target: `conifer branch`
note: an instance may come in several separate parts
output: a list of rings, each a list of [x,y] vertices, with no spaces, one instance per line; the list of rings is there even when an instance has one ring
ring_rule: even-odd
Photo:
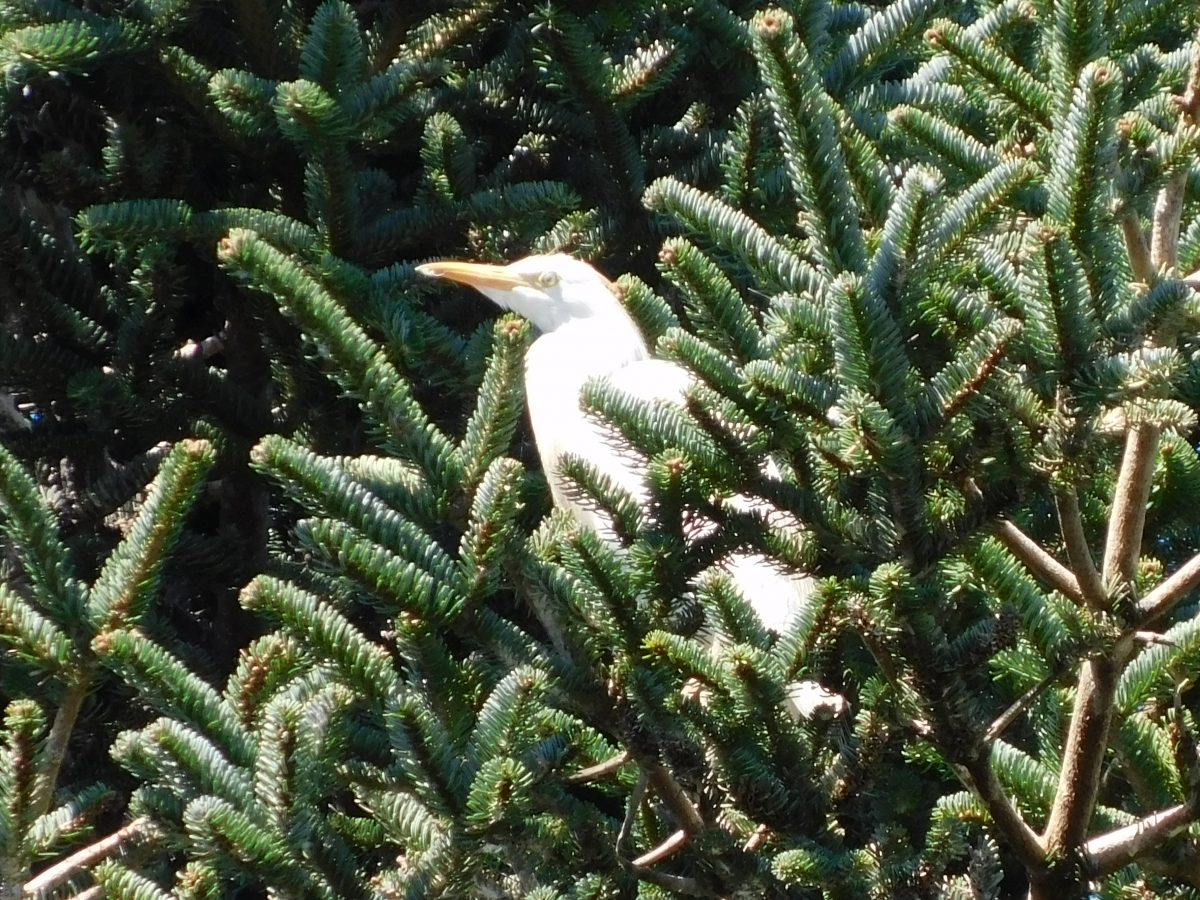
[[[991,724],[981,740],[982,745],[988,746],[1002,735],[1029,707],[1038,696],[1057,678],[1059,673],[1055,671],[1047,675],[1018,698],[998,717]]]
[[[599,779],[616,772],[632,758],[627,751],[623,751],[609,759],[571,774],[565,779],[568,783],[575,784],[585,783]]]
[[[1156,271],[1175,268],[1178,264],[1179,237],[1188,170],[1184,168],[1171,175],[1157,196],[1153,213],[1150,251],[1152,264]],[[1185,127],[1197,125],[1200,111],[1200,37],[1194,37],[1193,53],[1187,81],[1183,94],[1176,99],[1181,115],[1176,129],[1177,133]]]
[[[1128,653],[1123,642],[1110,656],[1102,655],[1085,660],[1081,672],[1054,800],[1042,841],[1046,854],[1061,859],[1083,845],[1097,794],[1112,721],[1117,681]]]
[[[1055,498],[1060,526],[1071,567],[1087,603],[1095,610],[1101,610],[1107,607],[1107,598],[1103,583],[1094,563],[1084,531],[1077,493],[1073,487],[1067,487],[1056,492]]]
[[[1140,625],[1144,626],[1151,623],[1165,614],[1186,597],[1200,582],[1200,554],[1197,554],[1156,587],[1140,601],[1138,607],[1141,614]]]
[[[1089,840],[1083,848],[1084,859],[1093,878],[1099,878],[1113,873],[1160,846],[1165,842],[1185,829],[1198,818],[1195,802],[1190,801],[1147,816],[1135,822]]]
[[[25,897],[34,898],[44,897],[79,871],[92,866],[105,858],[122,845],[145,834],[151,824],[149,818],[141,817],[101,839],[90,844],[41,872],[23,885],[22,893]]]
[[[1136,280],[1142,284],[1149,285],[1153,282],[1155,272],[1146,238],[1136,211],[1131,208],[1125,208],[1118,217],[1132,271]]]
[[[1060,563],[1035,541],[1009,520],[1001,520],[996,524],[995,534],[1004,546],[1034,574],[1054,588],[1077,602],[1084,602],[1084,596],[1073,572]]]
[[[1033,874],[1045,870],[1045,854],[1037,835],[1024,820],[1012,801],[1007,795],[985,753],[981,753],[963,765],[964,780],[984,802],[995,826],[1010,844],[1024,866]]]
[[[671,857],[676,852],[690,841],[691,835],[685,830],[681,829],[676,831],[657,846],[631,862],[632,866],[638,869],[651,866]]]
[[[1142,536],[1160,435],[1159,428],[1149,423],[1133,424],[1127,432],[1125,448],[1111,506],[1103,566],[1103,580],[1110,589],[1132,585],[1141,551]]]
[[[45,767],[38,777],[37,792],[33,801],[34,818],[39,817],[48,811],[53,800],[61,767],[65,757],[69,741],[91,682],[91,670],[87,669],[70,684],[56,714],[44,748]]]

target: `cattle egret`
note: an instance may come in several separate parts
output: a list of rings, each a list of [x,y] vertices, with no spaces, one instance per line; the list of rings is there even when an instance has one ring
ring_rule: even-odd
[[[558,473],[560,456],[567,451],[586,461],[644,504],[649,498],[643,462],[620,450],[607,427],[581,410],[580,391],[589,378],[604,377],[619,390],[643,400],[682,404],[684,392],[693,379],[689,372],[672,362],[653,359],[638,327],[617,298],[611,282],[586,263],[563,254],[529,256],[505,266],[449,261],[426,263],[415,268],[422,275],[447,279],[473,287],[499,306],[525,316],[541,334],[528,350],[525,368],[525,393],[536,446],[556,505],[571,512],[579,522],[612,541],[612,528],[597,510],[579,502]],[[811,593],[812,579],[788,572],[762,555],[734,553],[719,565],[765,626],[778,632],[788,627]],[[787,706],[794,717],[807,716],[829,704],[813,701],[819,686],[808,690],[805,683],[789,686]],[[744,510],[755,506],[753,499],[730,498],[731,505]]]

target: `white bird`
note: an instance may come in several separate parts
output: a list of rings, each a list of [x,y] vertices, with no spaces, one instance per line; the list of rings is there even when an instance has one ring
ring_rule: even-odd
[[[588,264],[563,254],[529,256],[505,266],[448,261],[426,263],[415,268],[422,275],[447,279],[473,287],[502,308],[521,314],[541,333],[526,353],[525,395],[537,449],[556,505],[571,512],[581,524],[612,540],[611,526],[596,509],[576,501],[558,470],[560,457],[567,451],[584,460],[644,504],[649,500],[643,463],[621,450],[609,429],[581,408],[581,389],[590,378],[605,377],[616,388],[639,399],[680,404],[693,378],[682,366],[653,358],[639,329],[617,297],[613,284]],[[792,573],[762,555],[736,553],[718,564],[766,627],[781,633],[790,625],[811,594],[813,579]],[[793,717],[807,716],[822,708],[839,713],[845,701],[810,682],[790,685],[788,707]],[[731,497],[731,504],[743,510],[756,502]]]

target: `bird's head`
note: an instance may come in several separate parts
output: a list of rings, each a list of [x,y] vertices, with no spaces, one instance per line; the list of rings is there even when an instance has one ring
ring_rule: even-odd
[[[511,310],[525,317],[541,332],[549,333],[571,323],[586,319],[617,320],[634,325],[614,293],[612,283],[588,264],[564,254],[529,256],[504,266],[452,261],[431,262],[417,266],[416,271],[425,276],[444,278],[474,287],[503,309]]]

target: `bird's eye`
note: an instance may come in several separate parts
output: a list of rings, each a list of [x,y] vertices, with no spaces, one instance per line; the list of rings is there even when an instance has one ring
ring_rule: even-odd
[[[536,278],[537,285],[542,288],[551,288],[557,286],[560,281],[560,276],[556,273],[552,271],[545,271],[538,274]]]

